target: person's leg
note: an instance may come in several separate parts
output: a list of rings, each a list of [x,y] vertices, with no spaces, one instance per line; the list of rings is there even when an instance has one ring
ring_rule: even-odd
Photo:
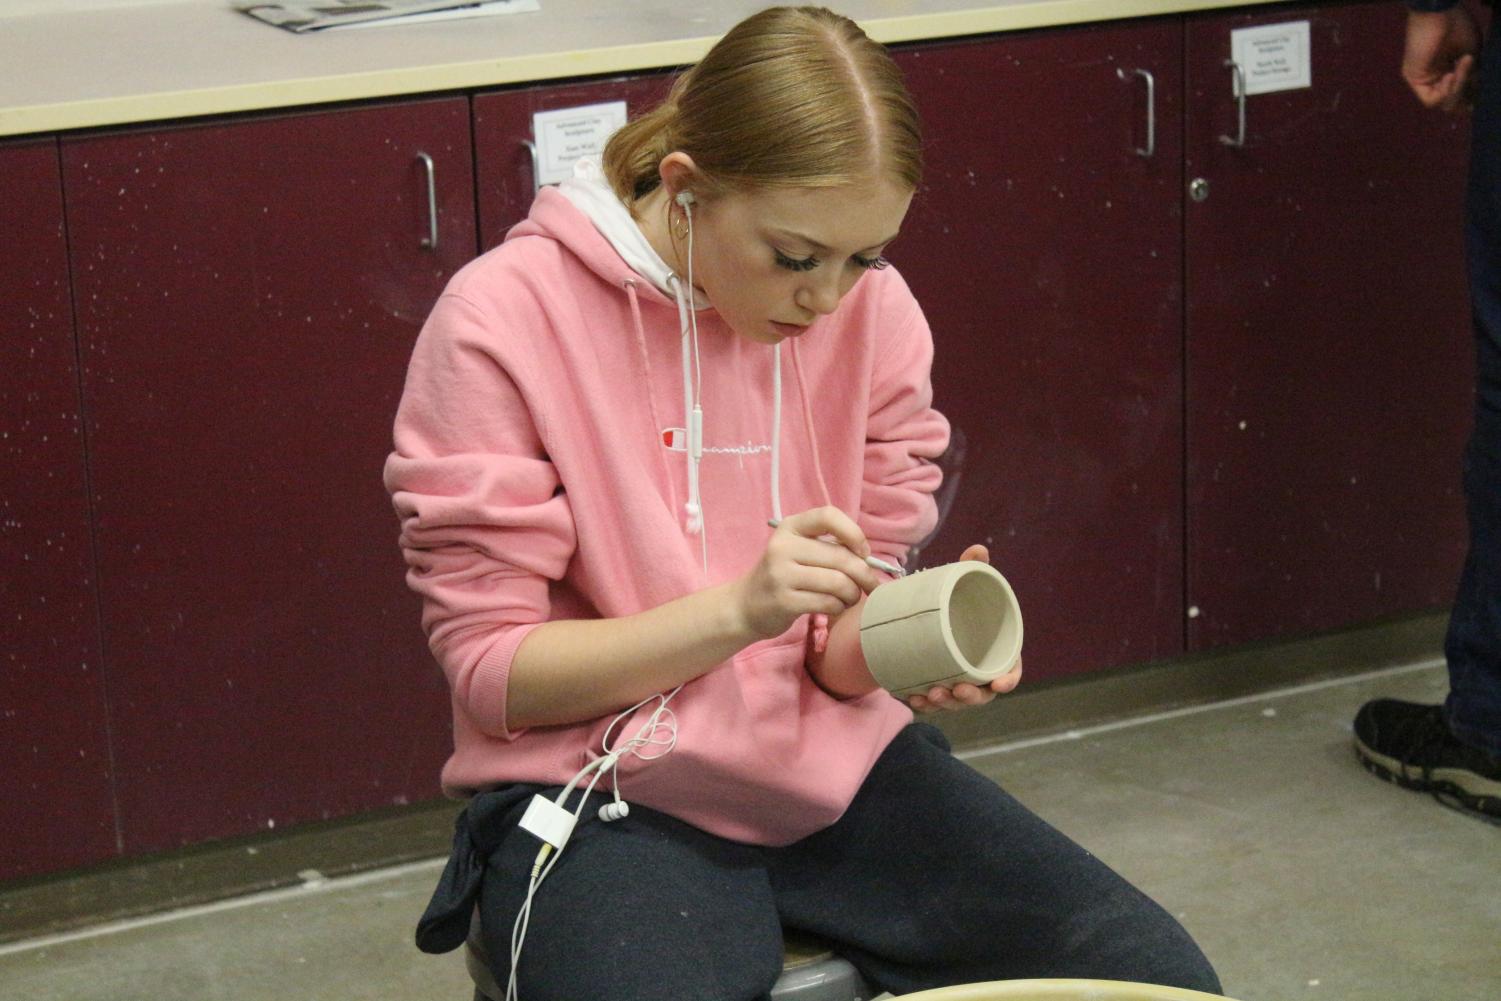
[[[633,804],[628,818],[605,824],[594,815],[606,798],[595,794],[553,870],[537,890],[518,966],[518,995],[525,1001],[579,1001],[586,998],[616,1001],[752,1001],[766,997],[782,968],[781,928],[757,849],[716,838],[657,812]],[[515,826],[526,804],[522,801],[505,818],[511,826],[487,860],[479,902],[486,949],[496,981],[504,986],[509,976],[512,928],[523,901],[540,841]]]
[[[1093,856],[1037,817],[985,777],[951,756],[940,732],[918,723],[901,732],[880,759],[843,818],[829,828],[791,846],[767,852],[772,885],[784,924],[827,938],[874,984],[897,995],[947,985],[1005,979],[1072,977],[1149,982],[1219,993],[1219,979],[1194,942],[1172,917]]]
[[[1463,464],[1469,531],[1468,549],[1445,642],[1451,692],[1442,706],[1421,705],[1394,699],[1377,699],[1362,706],[1354,722],[1356,752],[1371,772],[1407,787],[1430,792],[1443,803],[1501,822],[1501,45],[1492,44],[1484,50],[1480,94],[1474,116],[1466,227],[1466,245],[1477,351],[1476,419]]]
[[[1468,744],[1501,757],[1501,44],[1490,44],[1483,56],[1481,91],[1475,112],[1467,211],[1467,253],[1477,345],[1477,388],[1475,426],[1466,456],[1465,483],[1470,529],[1469,551],[1445,645],[1452,689],[1446,703],[1446,719],[1454,733]]]

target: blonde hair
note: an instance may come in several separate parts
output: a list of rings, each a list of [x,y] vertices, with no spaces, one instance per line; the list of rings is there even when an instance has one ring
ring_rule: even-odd
[[[883,173],[915,190],[922,172],[920,126],[915,106],[889,53],[849,19],[820,7],[776,7],[761,11],[736,25],[701,60],[677,79],[663,103],[618,131],[607,144],[602,165],[616,195],[629,204],[660,186],[659,163],[672,151],[688,153],[699,170],[694,192],[704,196],[759,187],[831,187]]]

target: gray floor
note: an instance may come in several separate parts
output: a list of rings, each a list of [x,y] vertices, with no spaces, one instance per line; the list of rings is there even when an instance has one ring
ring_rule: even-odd
[[[969,761],[1177,913],[1216,964],[1231,995],[1246,1001],[1496,1001],[1501,998],[1501,830],[1367,776],[1350,752],[1350,719],[1363,699],[1383,694],[1434,702],[1445,693],[1444,673],[1438,665],[1421,665],[998,746],[968,755]],[[420,955],[410,944],[410,929],[439,870],[435,861],[307,886],[169,915],[0,947],[0,998],[39,1001],[108,998],[114,1001],[282,1001],[458,1001],[469,997],[461,959]]]

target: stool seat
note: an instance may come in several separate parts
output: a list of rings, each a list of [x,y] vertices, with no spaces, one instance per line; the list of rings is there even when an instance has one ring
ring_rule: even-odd
[[[771,1001],[871,1001],[872,992],[853,965],[820,940],[788,929],[783,929],[784,953],[783,971],[770,992]]]
[[[825,960],[834,956],[833,950],[821,942],[811,937],[784,930],[784,970],[795,969]]]
[[[825,943],[811,937],[784,930],[784,956],[783,971],[770,993],[771,1001],[871,1001],[872,993],[853,965],[839,956]],[[465,945],[465,964],[475,988],[473,1001],[504,1001],[506,991],[494,978],[487,961],[477,909],[471,920],[470,932]]]

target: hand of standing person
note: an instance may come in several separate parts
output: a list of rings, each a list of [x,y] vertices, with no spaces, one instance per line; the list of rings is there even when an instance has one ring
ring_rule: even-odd
[[[1472,105],[1477,81],[1476,58],[1480,44],[1480,33],[1474,19],[1461,2],[1446,10],[1435,12],[1409,11],[1402,69],[1402,75],[1418,98],[1425,106],[1453,112]]]

